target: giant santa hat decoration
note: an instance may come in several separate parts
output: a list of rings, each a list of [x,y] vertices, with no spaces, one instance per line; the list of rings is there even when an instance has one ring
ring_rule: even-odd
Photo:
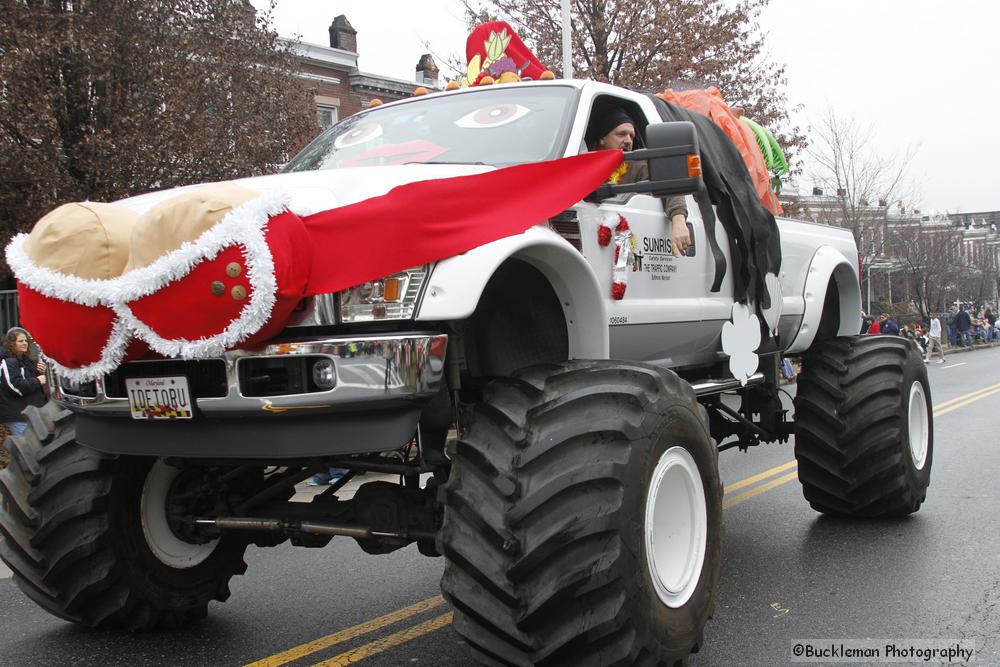
[[[299,302],[306,296],[337,291],[421,264],[450,257],[495,240],[518,233],[561,212],[597,188],[622,161],[622,151],[604,151],[556,160],[515,166],[475,175],[416,182],[396,187],[385,195],[303,217],[288,209],[288,198],[280,193],[260,193],[228,182],[187,189],[140,215],[121,205],[89,202],[66,204],[42,218],[30,234],[18,234],[6,248],[7,261],[17,277],[22,321],[61,376],[82,382],[112,371],[125,360],[153,352],[188,359],[204,358],[264,341],[280,331]],[[394,244],[356,244],[359,229],[370,238],[394,239]]]

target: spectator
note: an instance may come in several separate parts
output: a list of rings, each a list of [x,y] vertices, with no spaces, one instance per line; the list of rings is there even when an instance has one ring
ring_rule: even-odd
[[[23,329],[13,328],[7,332],[4,340],[3,359],[0,365],[0,420],[4,421],[12,435],[21,435],[28,428],[21,413],[29,406],[42,406],[47,402],[45,367],[42,361],[33,361],[28,357],[29,345],[28,333]]]
[[[899,335],[900,331],[897,323],[886,313],[881,314],[881,320],[880,329],[882,334],[895,335]]]
[[[948,339],[949,345],[953,347],[957,345],[957,330],[954,325],[954,320],[956,312],[956,307],[952,306],[945,315],[944,324]]]
[[[970,347],[972,343],[970,336],[970,331],[972,324],[971,318],[964,305],[962,305],[954,316],[953,325],[957,333],[957,338],[960,345],[964,347]]]
[[[862,311],[862,321],[860,333],[863,334],[867,333],[873,322],[873,318]]]
[[[871,324],[868,329],[866,333],[869,334],[881,334],[880,324],[878,320],[873,318]]]
[[[942,328],[940,320],[936,315],[932,315],[929,327],[929,334],[927,348],[927,352],[925,362],[930,363],[935,347],[940,355],[939,363],[944,363],[945,357],[941,342]]]
[[[314,474],[306,483],[310,486],[318,486],[335,484],[350,471],[348,469],[334,468],[329,468],[327,471]]]

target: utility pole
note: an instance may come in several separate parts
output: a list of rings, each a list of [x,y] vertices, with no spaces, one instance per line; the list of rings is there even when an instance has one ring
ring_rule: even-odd
[[[872,286],[871,283],[871,267],[870,262],[867,268],[867,308],[866,312],[870,315],[872,314],[871,307]]]
[[[562,18],[562,44],[563,66],[563,79],[573,79],[572,53],[571,40],[571,27],[570,0],[561,0]]]

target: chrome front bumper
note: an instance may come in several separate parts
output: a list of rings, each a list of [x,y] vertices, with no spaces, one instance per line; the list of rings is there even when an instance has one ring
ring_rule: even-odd
[[[235,417],[333,413],[358,409],[367,410],[394,403],[404,404],[431,397],[439,391],[443,376],[447,335],[434,333],[409,333],[363,336],[284,340],[276,339],[262,349],[229,351],[220,358],[225,364],[226,396],[195,397],[196,411],[207,417]],[[336,382],[333,388],[323,391],[271,396],[246,396],[242,393],[238,369],[241,360],[293,356],[327,357],[334,362]],[[128,398],[108,395],[107,377],[95,382],[94,397],[75,396],[57,380],[54,384],[54,398],[73,410],[96,416],[131,416]],[[142,365],[149,362],[138,361],[126,365],[131,377],[143,377]]]

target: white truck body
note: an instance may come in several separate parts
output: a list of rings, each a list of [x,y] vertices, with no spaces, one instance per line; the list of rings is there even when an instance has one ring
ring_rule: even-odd
[[[582,254],[544,222],[522,234],[502,239],[439,262],[433,267],[415,318],[417,322],[453,321],[470,317],[494,271],[509,259],[522,259],[543,272],[564,307],[571,358],[619,358],[654,362],[673,367],[705,364],[722,356],[719,339],[723,323],[730,319],[733,302],[732,274],[728,271],[717,293],[708,291],[715,271],[698,208],[689,196],[688,210],[697,251],[694,257],[675,258],[669,250],[669,228],[659,199],[641,193],[608,200],[595,209],[624,215],[636,235],[639,270],[631,274],[625,298],[617,302],[610,297],[612,247],[598,247],[596,215],[579,212],[596,207],[583,203],[576,205]],[[836,281],[840,300],[838,335],[857,334],[861,320],[857,249],[851,233],[842,228],[778,218],[782,247],[780,343],[787,353],[800,353],[809,347],[819,325],[829,282]],[[410,182],[480,173],[494,169],[488,165],[442,164],[411,164],[394,166],[362,167],[281,174],[239,180],[240,184],[259,191],[279,190],[292,195],[292,209],[308,212],[346,205],[386,193],[395,186]],[[579,90],[579,99],[562,158],[586,151],[583,140],[593,99],[610,96],[635,105],[649,123],[660,122],[654,106],[646,95],[591,81],[532,82],[533,86],[573,86]],[[173,190],[131,198],[122,202],[140,212],[177,193]],[[717,242],[731,268],[728,238],[722,225],[717,225]],[[475,90],[438,94],[442,96],[476,94]],[[417,99],[398,102],[388,106],[424,102]]]

